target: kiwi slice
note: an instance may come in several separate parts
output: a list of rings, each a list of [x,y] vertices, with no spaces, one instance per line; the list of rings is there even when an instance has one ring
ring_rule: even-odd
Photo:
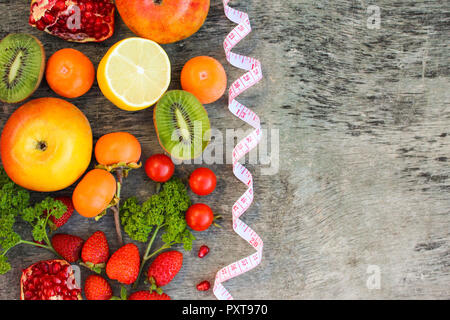
[[[211,135],[210,128],[210,123],[207,112],[199,100],[192,94],[186,91],[180,90],[172,90],[166,92],[158,102],[154,110],[154,122],[159,142],[163,149],[177,159],[186,160],[195,158],[201,155],[203,151],[209,143]]]
[[[43,75],[45,67],[45,52],[42,44],[36,37],[26,34],[10,34],[0,41],[0,100],[9,103],[14,103],[22,101],[29,97],[40,85]]]

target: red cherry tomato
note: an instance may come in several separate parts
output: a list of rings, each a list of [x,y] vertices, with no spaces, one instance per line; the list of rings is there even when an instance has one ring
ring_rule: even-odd
[[[155,154],[148,158],[145,164],[145,171],[149,178],[157,182],[165,182],[169,180],[173,175],[175,166],[171,159],[167,156],[163,154]]]
[[[190,228],[196,231],[203,231],[209,228],[212,223],[214,219],[213,211],[211,209],[208,205],[200,203],[196,203],[198,204],[191,205],[187,211],[185,216],[187,224]]]
[[[217,180],[216,176],[213,171],[207,168],[202,167],[197,169],[193,171],[189,179],[189,183],[190,187],[195,194],[203,196],[209,194],[215,190]]]

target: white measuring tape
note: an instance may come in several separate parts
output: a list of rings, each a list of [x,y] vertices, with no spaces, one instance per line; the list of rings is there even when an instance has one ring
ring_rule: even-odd
[[[233,172],[238,179],[248,187],[247,191],[236,201],[232,208],[232,213],[233,227],[234,231],[256,249],[255,253],[231,264],[219,270],[216,275],[213,291],[216,297],[221,300],[230,300],[234,298],[221,283],[240,275],[254,268],[260,263],[262,258],[263,242],[261,238],[247,225],[238,218],[250,207],[253,200],[253,181],[251,173],[242,165],[238,161],[254,148],[256,147],[261,138],[261,129],[259,117],[251,110],[234,99],[239,95],[262,79],[262,74],[261,65],[258,60],[231,52],[231,49],[247,35],[251,32],[250,22],[247,14],[234,9],[228,6],[229,0],[223,0],[225,15],[232,21],[238,25],[227,35],[224,41],[224,48],[227,60],[234,66],[248,71],[234,82],[229,89],[229,103],[228,108],[234,115],[253,127],[255,130],[237,144],[232,153]]]

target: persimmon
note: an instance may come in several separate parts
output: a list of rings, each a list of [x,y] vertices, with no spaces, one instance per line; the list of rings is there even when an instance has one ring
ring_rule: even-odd
[[[78,184],[73,192],[72,199],[75,210],[81,215],[85,217],[91,218],[96,216],[103,212],[109,205],[115,196],[117,185],[114,176],[108,171],[100,169],[93,169],[86,174]]]
[[[122,163],[126,164],[137,163],[141,156],[141,145],[135,136],[127,132],[114,132],[102,136],[97,142],[95,146],[95,156],[98,163],[104,166]]]

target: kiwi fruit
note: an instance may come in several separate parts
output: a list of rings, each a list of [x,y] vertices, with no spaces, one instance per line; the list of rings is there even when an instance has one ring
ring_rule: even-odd
[[[199,100],[192,94],[183,90],[172,90],[166,92],[158,102],[154,109],[154,123],[159,142],[163,149],[176,159],[185,160],[193,159],[201,155],[211,139],[210,124],[207,112]]]
[[[42,44],[38,39],[31,35],[25,34],[10,34],[0,41],[0,100],[9,103],[14,103],[22,101],[32,95],[34,91],[38,88],[42,80],[45,68],[45,52]]]

